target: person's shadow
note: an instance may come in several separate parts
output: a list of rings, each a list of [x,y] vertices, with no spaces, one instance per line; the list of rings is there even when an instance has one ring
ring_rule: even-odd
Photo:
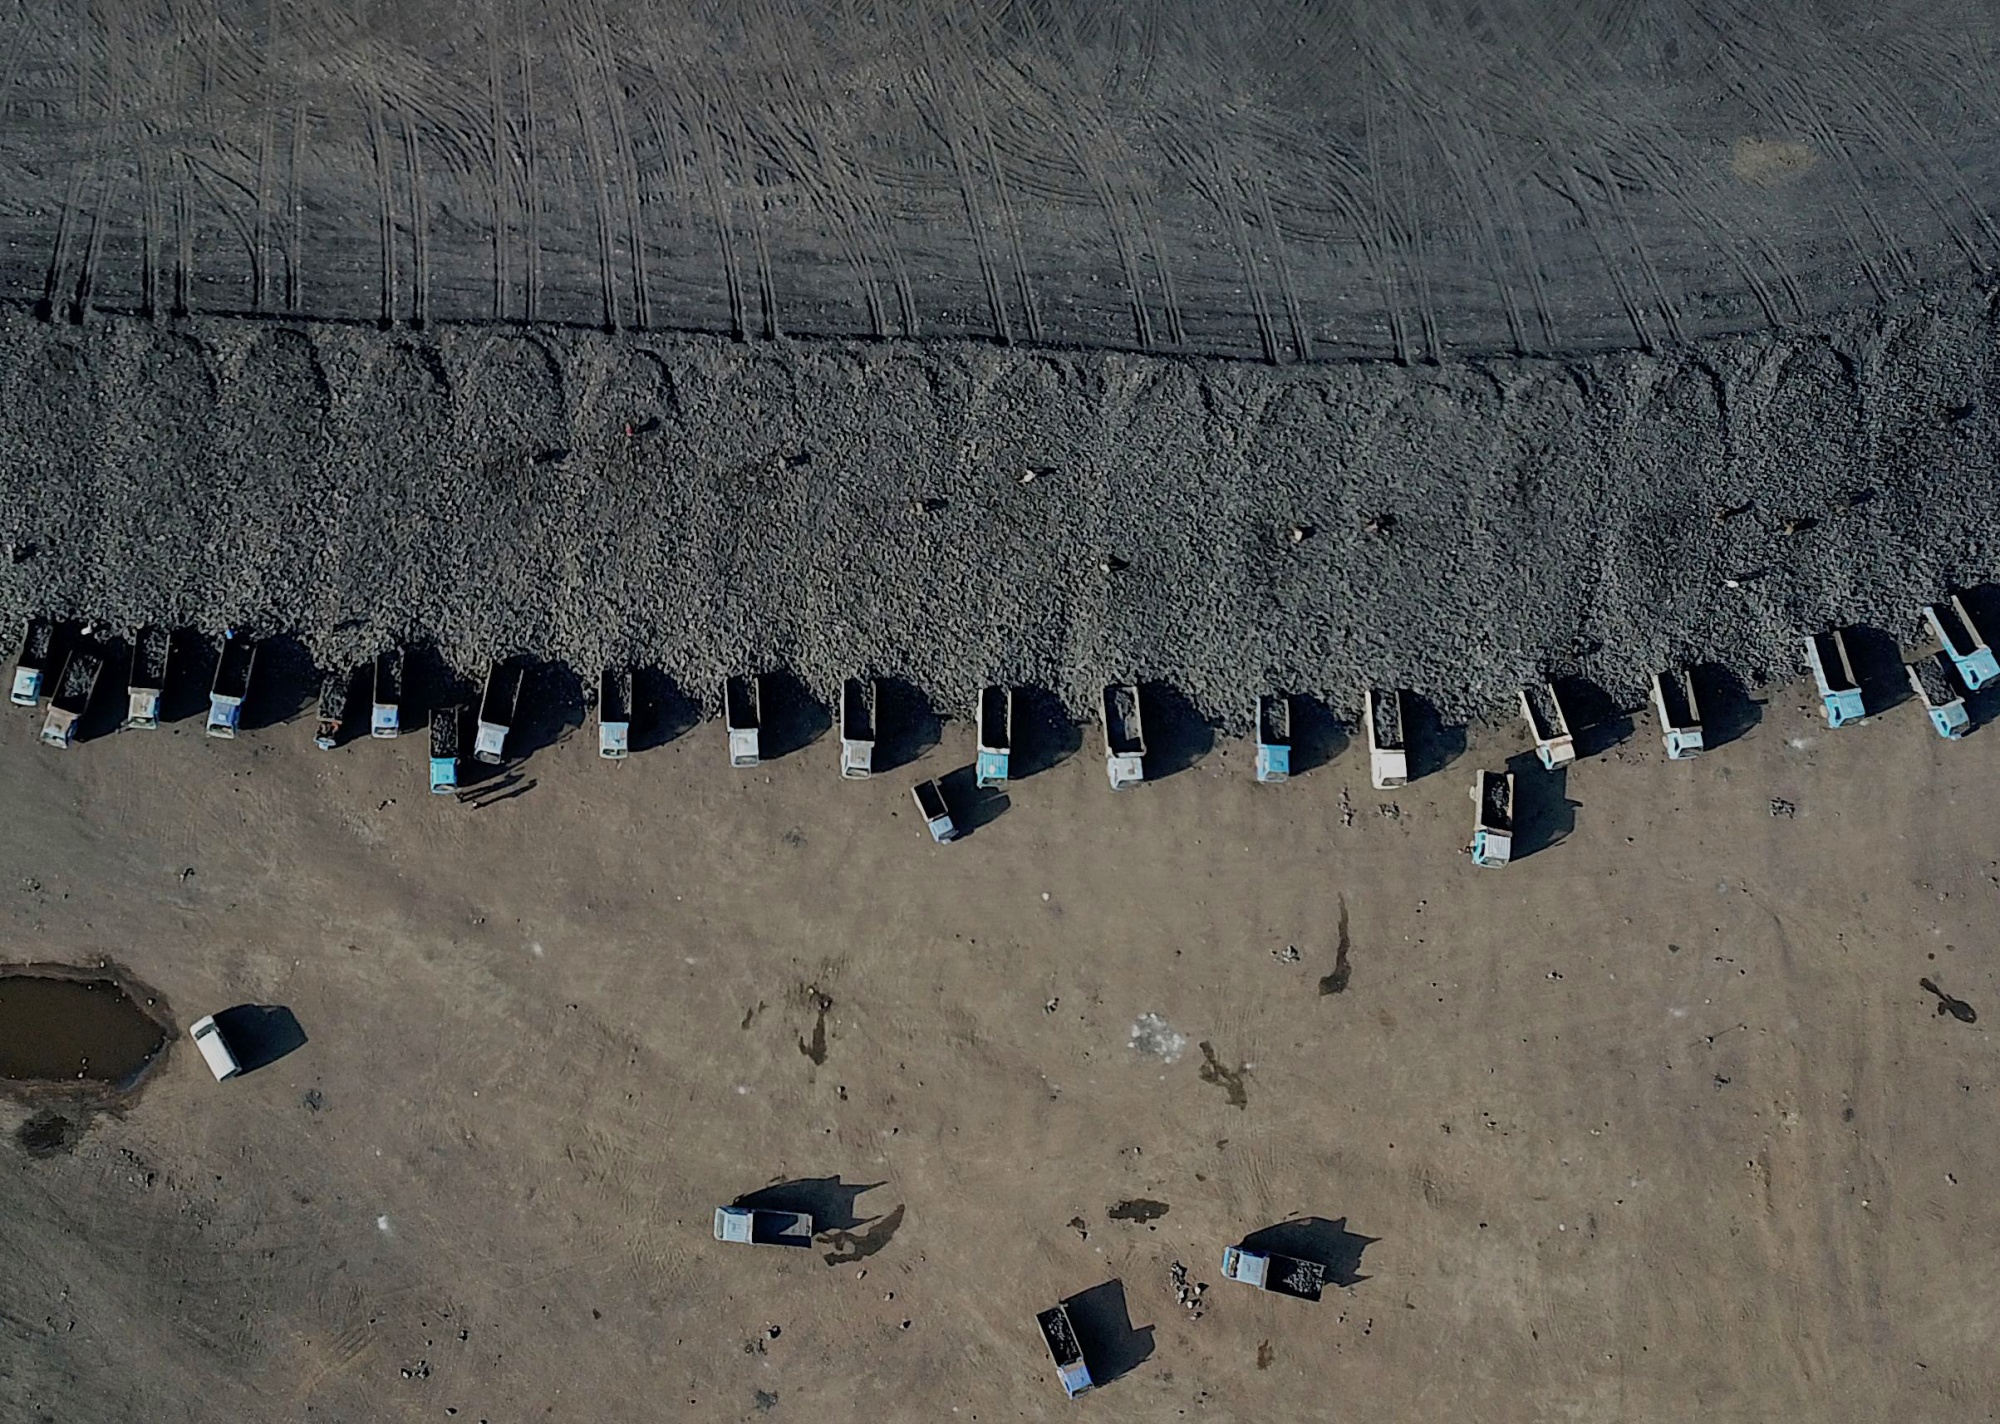
[[[245,1004],[222,1010],[213,1016],[222,1038],[246,1075],[279,1060],[307,1043],[307,1036],[292,1011],[284,1006]]]
[[[1241,1249],[1290,1257],[1324,1266],[1330,1283],[1343,1287],[1357,1284],[1370,1278],[1358,1272],[1365,1249],[1379,1240],[1350,1231],[1345,1218],[1329,1219],[1306,1215],[1262,1228],[1243,1238]]]
[[[1122,1280],[1113,1279],[1064,1300],[1093,1384],[1101,1387],[1123,1376],[1153,1355],[1153,1326],[1135,1328],[1131,1323]]]

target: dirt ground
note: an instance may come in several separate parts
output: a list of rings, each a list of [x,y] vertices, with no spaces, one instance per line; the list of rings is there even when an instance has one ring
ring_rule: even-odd
[[[1465,859],[1470,771],[1520,753],[1514,727],[1479,732],[1444,774],[1377,794],[1354,747],[1281,788],[1251,783],[1248,747],[1226,743],[1159,783],[1113,797],[1092,747],[1016,784],[961,843],[933,849],[912,817],[909,783],[971,760],[962,725],[911,768],[844,785],[825,739],[748,775],[728,770],[714,723],[614,767],[578,735],[540,752],[477,807],[425,795],[419,739],[316,752],[300,722],[211,743],[189,722],[45,752],[22,712],[0,717],[0,890],[10,958],[113,959],[165,996],[178,1022],[239,1002],[289,1008],[308,1042],[257,1072],[218,1086],[184,1039],[126,1108],[97,1115],[66,1155],[0,1151],[0,1414],[17,1421],[765,1419],[862,1420],[1428,1418],[1988,1419],[2000,1386],[1990,1265],[2000,1248],[1995,1057],[1995,734],[1942,745],[1912,708],[1830,735],[1792,688],[1740,739],[1689,765],[1665,764],[1648,718],[1622,743],[1528,790],[1530,855],[1497,874]],[[1312,1306],[1220,1280],[1222,1247],[1296,1217],[1351,1281]],[[805,1179],[841,1229],[805,1253],[717,1245],[709,1209],[770,1182]],[[1034,1328],[1035,1311],[1114,1280],[1085,1310],[1107,1385],[1067,1405]],[[1175,1260],[1211,1286],[1192,1320],[1169,1288]],[[1921,977],[1972,1005],[1976,1023],[1940,1014]]]
[[[1991,194],[2000,170],[2000,17],[1980,0],[1828,0],[1779,6],[1733,0],[1276,3],[1238,0],[1224,25],[1202,0],[849,0],[564,0],[103,0],[90,4],[16,0],[0,13],[0,293],[60,320],[110,310],[303,317],[396,324],[518,322],[776,335],[948,337],[1286,360],[1667,348],[1692,337],[1772,329],[1906,293],[1987,281],[2000,250]]]

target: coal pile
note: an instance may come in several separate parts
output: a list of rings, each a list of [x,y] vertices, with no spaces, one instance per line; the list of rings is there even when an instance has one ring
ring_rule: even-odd
[[[0,541],[37,552],[0,568],[0,614],[297,634],[324,668],[358,663],[394,643],[431,643],[460,670],[523,653],[590,670],[621,664],[662,669],[690,695],[713,702],[728,674],[785,666],[830,706],[849,675],[905,677],[949,715],[970,715],[986,682],[1044,685],[1089,721],[1108,682],[1162,681],[1240,731],[1263,690],[1313,691],[1352,715],[1366,683],[1423,691],[1449,716],[1500,712],[1530,683],[1578,675],[1637,707],[1656,668],[1716,661],[1749,675],[1800,671],[1803,630],[1868,621],[1912,642],[1923,603],[1993,576],[2000,557],[1995,323],[1982,303],[1955,300],[1793,333],[1567,361],[1284,366],[902,342],[768,342],[547,330],[376,331],[358,327],[106,319],[75,328],[1,316]]]

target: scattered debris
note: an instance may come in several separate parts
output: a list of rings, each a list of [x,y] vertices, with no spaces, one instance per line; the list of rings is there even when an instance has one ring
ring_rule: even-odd
[[[1294,945],[1287,945],[1281,949],[1275,948],[1271,950],[1271,954],[1278,962],[1287,964],[1298,963],[1301,958],[1300,950]]]
[[[1176,1302],[1187,1310],[1191,1320],[1199,1320],[1206,1309],[1201,1300],[1208,1286],[1205,1282],[1189,1282],[1187,1271],[1183,1263],[1175,1259],[1170,1268],[1170,1278]]]
[[[1136,1051],[1157,1057],[1166,1063],[1177,1062],[1187,1047],[1187,1038],[1158,1013],[1146,1013],[1133,1024],[1129,1037],[1129,1046]]]
[[[1796,808],[1794,804],[1787,799],[1773,797],[1769,803],[1769,813],[1774,818],[1792,818],[1795,814]]]

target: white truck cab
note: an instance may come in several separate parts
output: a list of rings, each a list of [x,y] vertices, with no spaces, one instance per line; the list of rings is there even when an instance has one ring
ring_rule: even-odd
[[[213,1015],[203,1017],[190,1026],[190,1034],[200,1051],[205,1062],[217,1081],[223,1081],[238,1075],[244,1070],[224,1037]]]

